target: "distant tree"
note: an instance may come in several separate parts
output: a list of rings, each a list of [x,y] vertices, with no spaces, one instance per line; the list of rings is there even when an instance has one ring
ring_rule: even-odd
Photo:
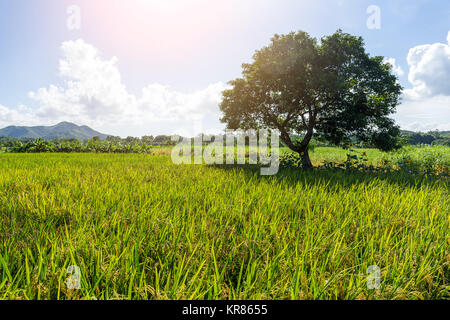
[[[432,145],[439,145],[446,146],[450,147],[450,138],[439,138],[441,139],[437,139],[432,142]]]
[[[430,133],[426,134],[422,133],[413,133],[409,138],[409,143],[413,145],[422,144],[427,144],[431,145],[434,140],[438,140],[437,139],[435,135]]]
[[[143,144],[150,145],[151,145],[154,139],[154,137],[152,136],[142,136],[141,140]]]
[[[106,141],[114,142],[118,142],[122,140],[121,137],[117,136],[107,136]]]
[[[371,57],[365,52],[363,39],[339,31],[334,34],[321,39],[320,43],[306,33],[301,31],[284,35],[275,35],[272,39],[271,44],[255,53],[251,64],[243,64],[243,77],[229,82],[232,88],[224,91],[220,108],[223,113],[222,122],[226,122],[228,129],[255,129],[263,127],[280,130],[282,142],[292,150],[300,154],[304,168],[312,167],[308,152],[308,145],[313,137],[338,145],[348,145],[352,136],[383,150],[390,150],[399,146],[398,141],[400,130],[388,116],[394,112],[402,89],[392,71],[392,66],[383,62],[383,57]],[[297,141],[292,140],[292,135],[299,135],[303,138]]]
[[[133,143],[138,142],[139,138],[134,137],[130,136],[128,136],[125,140],[126,142],[130,144]]]
[[[170,144],[171,138],[170,136],[163,135],[159,135],[154,138],[153,143],[155,145],[166,145]]]

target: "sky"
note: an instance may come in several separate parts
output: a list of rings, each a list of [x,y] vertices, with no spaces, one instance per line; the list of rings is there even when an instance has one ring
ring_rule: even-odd
[[[251,62],[253,53],[269,43],[273,35],[302,30],[317,38],[332,34],[338,29],[364,38],[367,51],[373,56],[384,56],[387,62],[392,64],[404,89],[401,103],[393,117],[403,129],[418,131],[438,130],[450,130],[450,1],[444,0],[200,0],[0,0],[0,128],[11,125],[52,125],[62,121],[70,121],[80,125],[88,125],[101,132],[125,137],[142,135],[216,133],[224,129],[219,108],[222,92],[227,86],[227,82],[240,76],[242,63]]]

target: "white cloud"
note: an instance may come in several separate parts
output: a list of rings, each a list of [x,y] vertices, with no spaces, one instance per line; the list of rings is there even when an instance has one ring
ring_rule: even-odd
[[[415,131],[426,131],[438,129],[439,130],[450,130],[450,96],[444,96],[440,95],[438,96],[415,100],[405,100],[401,105],[397,107],[397,112],[394,118],[403,129]]]
[[[118,60],[114,57],[109,60],[102,58],[98,50],[93,46],[80,39],[76,41],[69,41],[62,43],[61,49],[62,58],[59,62],[59,74],[65,82],[60,86],[51,85],[47,88],[42,88],[29,93],[29,97],[38,104],[38,108],[34,110],[24,107],[19,111],[0,106],[1,124],[47,124],[59,121],[71,121],[81,124],[86,124],[106,133],[128,135],[139,135],[161,133],[172,133],[187,134],[196,130],[208,132],[220,130],[223,126],[218,120],[220,116],[219,105],[221,98],[221,92],[226,88],[223,83],[213,84],[202,90],[189,93],[182,93],[160,84],[152,84],[142,89],[142,94],[138,97],[128,92],[121,79],[121,75],[116,65]]]
[[[405,90],[406,98],[414,99],[418,99],[431,96],[440,95],[450,96],[450,30],[447,37],[448,44],[441,43],[427,44],[414,47],[409,50],[407,59],[409,67],[408,81],[413,85],[412,89]]]
[[[8,124],[14,123],[15,121],[19,121],[20,117],[20,113],[13,109],[10,109],[2,105],[0,105],[0,126],[4,126]]]
[[[392,70],[400,77],[404,75],[404,72],[401,66],[396,65],[396,59],[394,58],[387,58],[383,61],[386,63],[388,63],[392,66]]]
[[[403,101],[401,105],[397,108],[397,112],[394,117],[403,129],[425,131],[437,129],[442,130],[450,130],[450,30],[447,36],[447,44],[441,43],[427,44],[414,47],[410,49],[407,58],[409,69],[408,79],[412,86],[412,88],[404,90]]]

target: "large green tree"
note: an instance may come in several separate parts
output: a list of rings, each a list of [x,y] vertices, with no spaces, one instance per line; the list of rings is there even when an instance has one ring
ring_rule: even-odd
[[[322,38],[320,42],[301,31],[284,35],[274,35],[271,44],[254,53],[252,64],[243,64],[243,77],[229,82],[231,88],[224,91],[220,108],[223,113],[222,122],[226,123],[229,129],[251,129],[266,128],[278,130],[282,141],[291,149],[300,154],[305,168],[312,167],[308,152],[308,145],[313,137],[339,145],[346,145],[352,136],[383,150],[389,150],[396,147],[400,130],[388,116],[395,111],[402,89],[392,71],[392,66],[383,62],[383,57],[370,57],[365,51],[363,39],[338,31],[332,35]],[[293,135],[301,135],[302,139],[294,140]]]

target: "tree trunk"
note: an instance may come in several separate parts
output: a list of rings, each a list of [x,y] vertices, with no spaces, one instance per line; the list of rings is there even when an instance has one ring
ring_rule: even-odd
[[[311,140],[313,131],[312,130],[312,129],[308,131],[300,146],[296,145],[293,144],[291,139],[289,135],[284,129],[283,127],[279,126],[278,126],[281,133],[281,139],[285,144],[287,146],[293,151],[299,153],[301,157],[302,165],[303,169],[304,169],[308,170],[313,168],[313,166],[309,156],[308,147],[308,145]]]
[[[306,146],[304,149],[303,147],[300,153],[301,159],[302,161],[302,165],[304,169],[308,170],[313,168],[313,166],[309,156],[308,148]]]

